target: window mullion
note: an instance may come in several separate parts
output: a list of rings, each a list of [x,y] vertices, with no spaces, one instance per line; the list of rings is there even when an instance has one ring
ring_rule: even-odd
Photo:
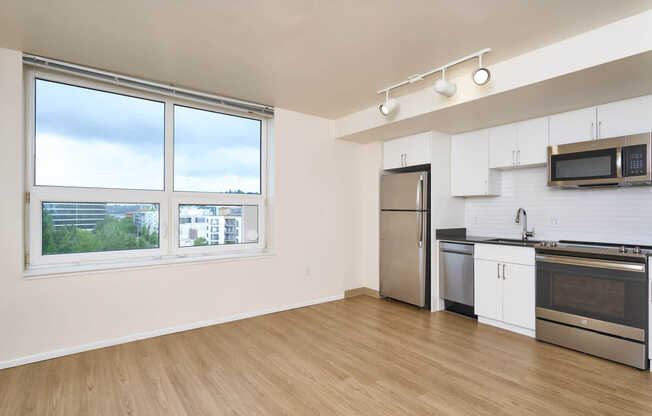
[[[174,111],[173,113],[174,105],[173,100],[165,99],[165,150],[164,154],[165,162],[165,171],[164,178],[167,209],[168,214],[166,222],[163,226],[165,235],[167,242],[167,254],[172,254],[174,250],[176,238],[176,218],[177,214],[173,204],[174,196]]]

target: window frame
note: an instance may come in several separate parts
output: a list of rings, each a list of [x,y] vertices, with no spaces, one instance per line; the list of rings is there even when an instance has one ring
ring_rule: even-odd
[[[24,85],[25,125],[25,190],[30,197],[25,206],[25,240],[26,268],[32,268],[75,265],[90,265],[131,261],[194,257],[201,259],[207,256],[231,255],[235,253],[259,254],[267,248],[266,232],[267,228],[267,196],[269,192],[268,157],[268,147],[273,124],[272,119],[245,111],[239,112],[205,103],[142,91],[87,78],[25,66]],[[163,190],[149,190],[73,187],[35,185],[35,103],[36,79],[55,82],[117,94],[157,101],[164,103],[164,163]],[[191,191],[174,191],[174,109],[176,105],[261,121],[260,140],[260,194],[235,194]],[[159,204],[159,248],[47,255],[42,255],[42,215],[41,208],[43,202],[90,202]],[[179,247],[179,207],[183,204],[233,205],[258,205],[258,243],[250,243],[189,247]]]

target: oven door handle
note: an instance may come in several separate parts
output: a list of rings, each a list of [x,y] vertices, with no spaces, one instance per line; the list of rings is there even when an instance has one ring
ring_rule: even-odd
[[[599,268],[604,268],[616,270],[645,273],[646,271],[644,264],[636,263],[632,263],[595,259],[561,256],[536,254],[536,260],[542,262],[562,264]]]

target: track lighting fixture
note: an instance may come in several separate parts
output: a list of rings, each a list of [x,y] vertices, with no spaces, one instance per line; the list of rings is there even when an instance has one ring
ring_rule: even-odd
[[[437,81],[434,88],[436,92],[444,96],[449,97],[453,96],[456,92],[457,88],[456,84],[446,80],[445,67],[442,71],[442,78]]]
[[[386,96],[386,98],[384,103],[379,106],[379,110],[382,116],[386,117],[393,113],[397,108],[398,108],[399,104],[397,100],[393,98],[389,98],[389,90],[387,90],[386,92],[385,90]]]
[[[385,102],[378,107],[381,114],[386,117],[398,108],[398,102],[394,99],[389,99],[389,93],[392,89],[400,87],[404,85],[418,82],[422,80],[426,77],[440,71],[442,72],[442,78],[435,83],[434,91],[444,96],[449,97],[453,96],[457,90],[457,85],[447,80],[445,73],[446,69],[458,64],[477,57],[479,61],[478,68],[473,72],[472,77],[474,83],[479,86],[485,85],[491,80],[491,74],[489,70],[482,66],[482,58],[484,54],[491,52],[491,48],[486,48],[437,68],[424,73],[412,75],[405,80],[385,88],[377,91],[378,94],[385,93],[386,97]]]
[[[479,86],[484,85],[488,83],[491,77],[490,71],[486,68],[482,66],[482,54],[478,54],[478,69],[473,73],[472,78],[475,84]]]

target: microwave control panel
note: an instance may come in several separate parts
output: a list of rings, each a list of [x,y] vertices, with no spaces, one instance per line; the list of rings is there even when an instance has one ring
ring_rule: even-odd
[[[642,176],[647,174],[647,144],[640,144],[642,145],[622,146],[622,161],[623,177]]]

